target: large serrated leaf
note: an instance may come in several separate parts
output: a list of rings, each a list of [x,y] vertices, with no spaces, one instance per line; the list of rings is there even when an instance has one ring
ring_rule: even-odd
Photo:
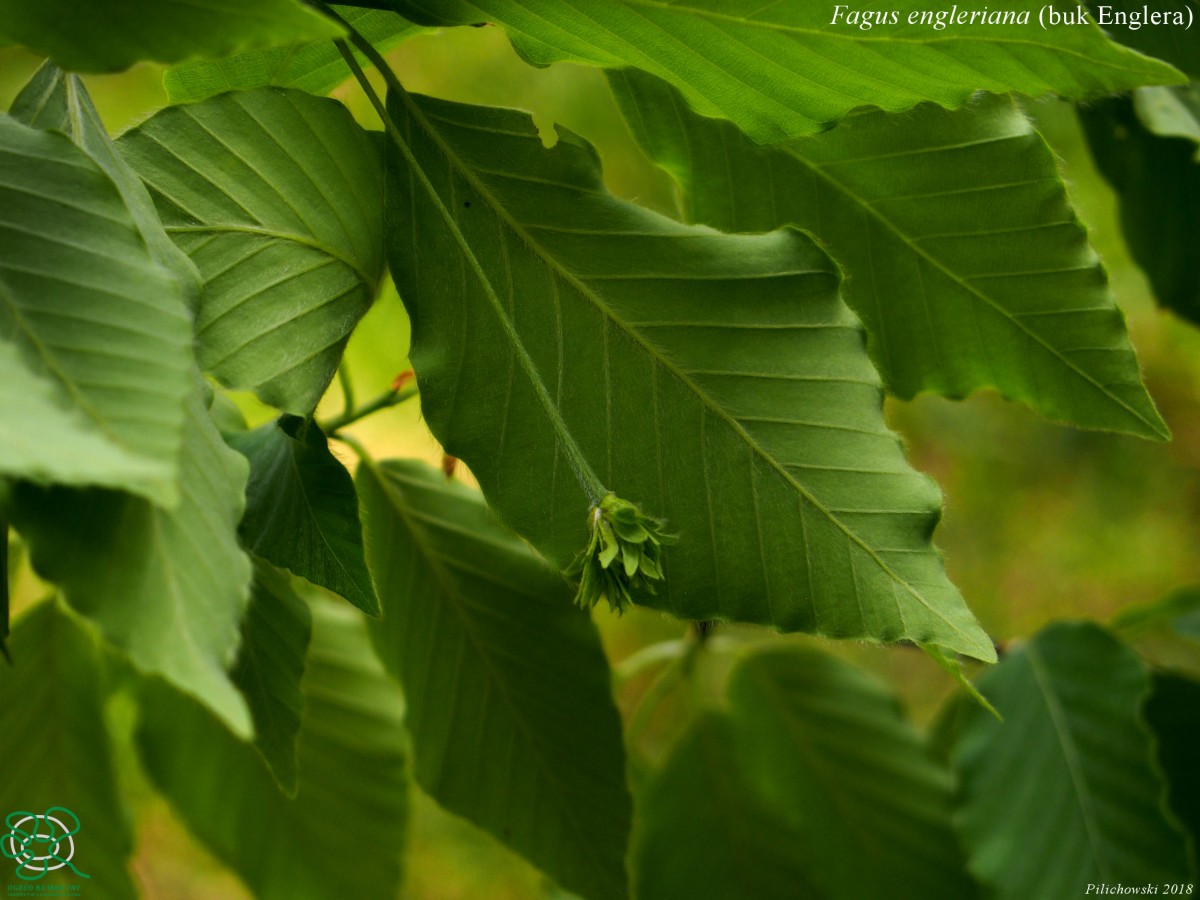
[[[415,774],[419,784],[445,807],[481,825],[535,863],[566,888],[590,900],[622,897],[627,893],[624,860],[632,810],[625,783],[620,721],[611,697],[608,667],[595,629],[584,613],[573,607],[565,580],[492,519],[479,495],[421,462],[390,461],[360,466],[358,478],[368,530],[370,559],[385,603],[385,618],[370,627],[373,641],[387,669],[401,681],[409,701],[408,728],[413,737]]]
[[[31,562],[42,577],[59,585],[68,602],[97,625],[101,633],[143,671],[159,674],[203,702],[240,734],[251,732],[247,706],[226,673],[237,649],[240,619],[247,603],[251,573],[249,561],[237,544],[236,528],[242,512],[247,468],[244,458],[226,446],[210,420],[198,385],[187,405],[183,448],[179,459],[181,499],[177,507],[166,511],[140,498],[112,491],[46,488],[22,482],[13,489],[12,523],[29,545]]]
[[[178,500],[176,460],[183,430],[184,402],[190,387],[190,327],[179,281],[152,256],[119,190],[107,173],[63,134],[33,129],[8,116],[0,114],[0,340],[18,352],[21,361],[57,398],[57,407],[67,407],[92,446],[104,441],[112,446],[85,465],[78,461],[51,470],[52,454],[27,474],[6,457],[1,467],[8,474],[26,474],[50,481],[128,489],[164,505]],[[14,392],[16,383],[3,383],[0,390]],[[8,421],[2,430],[13,431],[20,423]],[[10,402],[29,403],[29,398],[13,397]],[[60,410],[50,410],[51,417],[61,419]]]
[[[328,900],[335,897],[388,898],[398,895],[408,805],[403,726],[403,703],[371,651],[361,618],[353,610],[324,602],[314,603],[312,642],[302,685],[305,709],[298,739],[298,790],[294,799],[286,798],[253,748],[239,741],[195,703],[159,682],[147,683],[142,693],[143,714],[137,737],[139,752],[149,775],[189,827],[217,857],[232,868],[261,900]]]
[[[801,647],[777,647],[744,658],[731,674],[728,691],[744,775],[781,810],[805,848],[807,879],[831,900],[869,900],[882,894],[916,900],[956,900],[973,896],[977,890],[964,869],[964,857],[952,830],[952,781],[949,770],[933,761],[916,731],[903,719],[896,698],[861,671],[827,654]]]
[[[1137,360],[1103,270],[1069,202],[1054,155],[1011,98],[982,97],[967,110],[952,112],[926,105],[901,118],[870,111],[849,116],[834,131],[771,148],[757,147],[727,123],[694,115],[671,86],[633,70],[610,75],[624,112],[643,146],[681,185],[685,219],[730,231],[765,231],[790,222],[813,231],[847,270],[846,299],[868,328],[872,356],[891,392],[908,399],[926,390],[957,398],[990,386],[1054,419],[1162,439],[1170,434],[1141,383]]]
[[[32,127],[61,131],[94,160],[115,185],[151,256],[172,272],[180,283],[188,308],[193,310],[199,302],[201,284],[199,273],[186,255],[174,244],[166,233],[145,185],[120,156],[80,77],[63,71],[51,62],[45,62],[13,102],[9,114]]]
[[[1140,720],[1140,709],[1149,691],[1148,674],[1132,652],[1095,624],[1063,623],[1050,626],[978,679],[978,685],[1004,716],[1003,722],[973,705],[965,709],[952,759],[961,781],[960,827],[969,852],[971,869],[999,900],[1050,900],[1083,894],[1088,884],[1157,883],[1189,880],[1189,868],[1183,835],[1165,818],[1162,807],[1164,786],[1152,762],[1151,737]]]
[[[290,415],[252,430],[232,435],[226,440],[249,460],[251,469],[246,511],[239,530],[247,550],[341,596],[370,615],[379,616],[380,606],[365,558],[357,495],[349,472],[330,452],[327,439],[316,424]]]
[[[1,857],[7,885],[27,885],[29,896],[46,895],[68,896],[73,888],[100,900],[132,900],[138,895],[125,865],[133,850],[133,840],[119,795],[104,715],[104,674],[97,642],[55,601],[41,602],[17,621],[12,636],[12,664],[0,663],[0,732],[6,737],[0,744],[0,796],[7,821],[3,831],[5,856],[12,850],[8,826],[22,818],[20,814],[45,815],[55,806],[68,810],[78,819],[79,833],[56,851],[73,866],[27,882],[19,877],[36,878],[38,863],[16,875],[17,862]],[[68,829],[75,825],[62,811],[52,812]],[[41,856],[51,848],[35,843],[28,852]],[[49,834],[48,827],[39,826],[40,834]],[[33,834],[30,823],[25,823],[26,834]],[[12,896],[23,895],[10,886]]]
[[[333,41],[323,40],[318,42],[297,43],[246,52],[216,60],[190,60],[171,67],[164,75],[163,83],[170,100],[175,103],[201,100],[226,91],[250,89],[270,85],[295,88],[322,96],[350,77],[351,73]],[[383,52],[420,30],[394,13],[333,5],[332,10],[378,49]],[[359,56],[359,64],[366,64],[366,58]]]
[[[808,870],[812,856],[804,840],[778,806],[746,781],[746,762],[738,753],[727,716],[710,711],[698,718],[681,738],[640,797],[633,865],[638,896],[663,900],[748,900],[794,900],[800,898],[825,900],[829,895],[817,889]]]
[[[537,65],[566,59],[608,67],[639,67],[678,86],[699,113],[731,119],[754,140],[765,143],[822,130],[851,110],[868,105],[901,112],[925,100],[959,109],[978,91],[1040,95],[1052,92],[1073,100],[1149,84],[1180,83],[1184,77],[1171,67],[1113,44],[1095,25],[1039,28],[1037,0],[1006,2],[1002,11],[1030,15],[1029,24],[908,25],[909,15],[931,9],[918,0],[892,4],[898,22],[867,28],[832,20],[835,5],[844,12],[849,6],[800,0],[587,0],[487,0],[431,2],[427,0],[377,0],[422,24],[474,24],[490,20],[504,26],[519,51]]]
[[[297,787],[296,741],[301,725],[302,700],[301,682],[311,635],[311,614],[307,604],[293,589],[287,575],[256,558],[250,602],[242,623],[242,640],[231,677],[245,698],[254,724],[255,745],[284,792],[294,797]]]
[[[202,367],[233,388],[252,389],[267,403],[299,416],[310,414],[334,375],[350,331],[369,307],[382,272],[382,173],[378,146],[340,103],[295,90],[265,88],[224,94],[196,104],[169,107],[120,138],[118,149],[149,187],[168,232],[196,263],[206,284],[196,323],[197,356]]]
[[[0,0],[0,23],[4,36],[54,58],[63,67],[79,71],[106,72],[121,70],[140,60],[171,62],[198,55],[224,55],[245,47],[261,46],[290,41],[338,37],[340,31],[333,23],[298,0],[202,0],[154,0],[145,3],[126,0],[90,0],[84,4],[71,0]]]
[[[391,94],[388,108],[395,123],[389,160],[389,262],[414,326],[411,358],[420,382],[425,419],[448,452],[468,462],[498,514],[560,567],[586,544],[590,508],[610,490],[663,519],[680,540],[665,551],[666,589],[639,601],[687,618],[741,620],[834,636],[933,643],[988,660],[993,648],[948,580],[929,538],[941,510],[937,487],[908,467],[898,440],[883,424],[879,378],[866,356],[861,326],[838,296],[836,267],[810,238],[793,229],[759,236],[732,236],[684,225],[614,198],[603,190],[596,152],[578,136],[560,130],[558,143],[547,151],[527,115]]]

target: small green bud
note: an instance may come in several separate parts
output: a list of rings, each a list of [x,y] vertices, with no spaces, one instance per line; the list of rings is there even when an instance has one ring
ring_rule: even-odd
[[[653,582],[663,580],[660,556],[662,544],[671,542],[671,537],[663,532],[664,523],[641,512],[636,505],[609,493],[589,513],[589,543],[579,554],[567,570],[567,575],[580,576],[579,586],[575,600],[581,607],[590,608],[605,599],[612,610],[620,614],[632,604],[632,592],[636,590],[654,591]]]

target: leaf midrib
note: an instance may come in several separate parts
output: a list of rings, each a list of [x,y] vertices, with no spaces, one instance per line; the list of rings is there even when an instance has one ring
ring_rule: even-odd
[[[1037,649],[1031,642],[1026,648],[1026,656],[1030,664],[1030,669],[1039,690],[1070,777],[1072,792],[1080,811],[1092,858],[1102,881],[1113,881],[1107,869],[1105,856],[1101,850],[1097,824],[1078,751],[1066,720],[1066,716],[1052,687]]]
[[[713,401],[684,373],[680,371],[637,331],[615,315],[614,311],[592,290],[544,249],[498,200],[488,185],[481,180],[429,123],[423,112],[407,92],[393,90],[460,176],[472,186],[501,220],[554,272],[594,306],[599,312],[646,352],[648,356],[699,398],[703,406],[721,419],[746,445],[869,557],[894,582],[902,585],[907,592],[932,614],[973,644],[978,642],[940,611],[907,581],[895,573],[868,544],[822,504],[779,463],[760,446],[731,415]],[[476,264],[478,277],[487,285],[486,292],[515,346],[538,395],[547,394],[545,403],[549,405],[548,393],[537,369],[490,283],[441,198],[418,164],[411,150],[405,146],[413,164],[420,172],[433,201],[440,207],[460,246]],[[584,456],[554,407],[552,416],[561,430],[560,439],[568,441],[576,454]]]
[[[568,795],[557,775],[549,764],[549,758],[522,714],[519,704],[513,701],[507,679],[499,677],[492,655],[486,651],[486,644],[476,633],[469,617],[464,613],[458,598],[460,590],[453,575],[447,569],[443,556],[432,549],[424,530],[427,526],[413,519],[409,512],[403,489],[397,487],[385,468],[372,460],[363,458],[372,475],[392,502],[388,505],[399,514],[426,563],[434,573],[449,608],[491,676],[497,695],[503,697],[526,742],[541,764],[538,768],[556,789],[555,797],[561,800]],[[559,807],[575,833],[577,845],[585,851],[582,855],[596,871],[600,883],[609,882],[608,874],[589,851],[594,844],[585,828],[575,817],[570,803],[560,802]]]
[[[829,172],[825,167],[800,155],[798,149],[790,148],[781,152],[830,186],[835,191],[843,195],[897,238],[906,248],[1007,321],[1030,341],[1040,346],[1078,377],[1088,383],[1160,437],[1168,437],[1161,428],[1112,392],[1065,356],[1056,348],[1030,329],[990,297],[971,284],[915,242],[892,220],[871,203]],[[1006,135],[1002,140],[1008,140],[1021,135]],[[919,152],[937,152],[925,149]],[[1061,185],[1061,181],[1056,178],[1055,182]]]

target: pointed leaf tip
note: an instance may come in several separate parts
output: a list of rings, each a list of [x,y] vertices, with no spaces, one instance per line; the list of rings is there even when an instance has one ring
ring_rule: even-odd
[[[665,523],[644,513],[634,504],[610,492],[589,511],[590,540],[566,571],[568,575],[581,577],[574,602],[588,610],[605,599],[613,611],[621,615],[632,603],[633,591],[644,590],[653,593],[655,589],[653,582],[665,580],[659,560],[662,544],[672,542],[674,538],[664,532]]]

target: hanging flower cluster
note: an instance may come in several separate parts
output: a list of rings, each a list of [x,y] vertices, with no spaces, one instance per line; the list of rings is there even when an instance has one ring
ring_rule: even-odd
[[[640,590],[654,592],[654,582],[663,580],[660,558],[661,546],[672,539],[663,532],[664,523],[641,512],[634,504],[609,493],[590,512],[590,541],[567,570],[567,574],[580,577],[576,603],[586,609],[605,599],[612,610],[620,614],[632,604],[632,592]]]

